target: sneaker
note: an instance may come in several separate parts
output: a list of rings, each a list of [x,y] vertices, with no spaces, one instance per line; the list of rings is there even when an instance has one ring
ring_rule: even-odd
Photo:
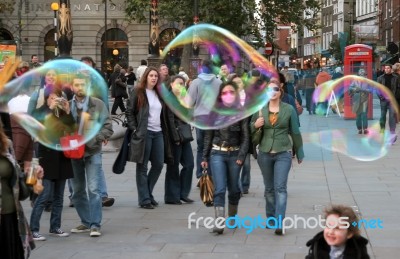
[[[38,241],[45,241],[46,239],[44,236],[37,232],[32,232],[33,240]]]
[[[114,204],[115,200],[114,198],[104,197],[102,199],[102,207],[110,207]]]
[[[100,229],[96,228],[92,228],[90,231],[90,236],[93,237],[97,237],[101,236],[101,234]]]
[[[58,228],[54,230],[50,230],[50,234],[55,235],[61,237],[68,237],[69,235],[69,233],[67,233]]]
[[[71,233],[78,233],[89,232],[90,230],[91,229],[83,225],[79,225],[78,227],[71,229]]]
[[[358,129],[358,134],[362,134],[363,133],[361,129],[359,131]]]

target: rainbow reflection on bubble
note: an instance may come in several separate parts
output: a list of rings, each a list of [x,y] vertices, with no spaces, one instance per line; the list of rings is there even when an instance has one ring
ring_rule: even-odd
[[[349,75],[339,79],[329,81],[321,85],[315,90],[312,98],[315,103],[329,101],[332,93],[335,93],[337,99],[344,98],[344,109],[347,109],[347,116],[356,116],[355,112],[360,106],[360,99],[349,94],[350,89],[357,86],[365,91],[369,92],[367,106],[372,105],[374,120],[368,120],[368,126],[366,135],[363,130],[359,135],[355,120],[343,120],[343,118],[335,117],[339,120],[333,129],[311,133],[310,138],[311,142],[320,147],[343,154],[353,159],[361,161],[373,161],[382,158],[388,153],[389,149],[396,135],[391,133],[386,125],[386,130],[381,130],[379,121],[380,115],[380,99],[388,101],[391,107],[396,114],[399,112],[398,105],[390,89],[376,82],[360,76],[353,75]],[[325,110],[316,111],[316,114],[325,115]],[[327,119],[325,117],[317,117],[321,120]],[[365,129],[365,125],[361,126]]]
[[[13,119],[17,122],[36,140],[48,147],[57,150],[61,150],[65,149],[60,146],[60,138],[68,134],[80,133],[83,137],[77,145],[82,145],[93,139],[101,128],[109,113],[107,108],[101,111],[93,112],[91,117],[87,112],[91,109],[90,105],[83,109],[80,118],[80,123],[78,123],[79,114],[74,112],[66,113],[67,107],[74,106],[71,100],[74,94],[73,82],[82,82],[86,87],[82,87],[82,93],[88,96],[97,98],[103,101],[108,108],[108,87],[104,79],[96,70],[82,62],[70,59],[60,59],[47,62],[41,66],[30,71],[11,81],[3,87],[0,92],[0,107],[2,107],[2,112],[10,112]],[[23,100],[19,104],[19,100]]]
[[[175,57],[174,53],[182,51],[186,48],[191,48],[194,36],[199,43],[202,60],[208,59],[212,62],[212,66],[211,70],[214,76],[210,76],[202,73],[201,60],[191,60],[193,67],[193,63],[198,68],[199,78],[204,80],[196,79],[191,82],[191,86],[197,85],[198,87],[189,88],[188,91],[181,91],[181,95],[177,97],[169,91],[170,86],[164,84],[160,85],[163,98],[170,109],[182,119],[196,127],[203,129],[213,129],[222,128],[232,124],[255,113],[269,101],[266,91],[267,82],[273,77],[279,78],[277,73],[273,65],[259,53],[244,41],[225,29],[209,24],[200,24],[192,26],[178,34],[175,39],[168,44],[163,50],[162,55],[163,63],[176,72],[181,65],[181,60]],[[227,109],[218,103],[219,86],[212,86],[215,76],[220,73],[220,68],[223,64],[227,65],[232,74],[227,79],[233,79],[232,71],[236,68],[237,75],[240,76],[243,82],[243,89],[246,96],[244,105],[239,109]],[[248,74],[244,73],[244,68],[247,68]],[[202,116],[199,116],[199,110]]]
[[[398,105],[390,89],[383,85],[371,80],[367,78],[354,75],[349,75],[335,80],[331,80],[322,84],[316,88],[313,94],[312,98],[314,103],[329,101],[332,92],[334,92],[337,98],[344,95],[345,92],[348,93],[349,89],[352,85],[361,85],[368,90],[370,94],[378,96],[383,99],[388,100],[391,106],[397,114],[399,110]],[[351,106],[351,98],[345,98],[344,106]]]

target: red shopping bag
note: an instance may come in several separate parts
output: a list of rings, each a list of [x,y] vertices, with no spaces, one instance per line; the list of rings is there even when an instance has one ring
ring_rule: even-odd
[[[65,156],[65,157],[73,159],[79,159],[83,157],[85,152],[85,145],[83,144],[79,144],[83,142],[83,136],[79,134],[74,134],[72,135],[68,135],[60,138],[60,143]]]

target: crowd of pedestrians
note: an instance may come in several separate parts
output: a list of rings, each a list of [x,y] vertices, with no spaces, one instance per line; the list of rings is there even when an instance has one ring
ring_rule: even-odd
[[[263,177],[266,217],[281,220],[285,218],[287,202],[287,182],[294,157],[300,165],[305,157],[300,129],[299,112],[296,105],[298,90],[297,86],[301,84],[306,96],[306,106],[310,115],[329,108],[326,103],[316,103],[312,97],[315,87],[320,87],[333,78],[325,71],[318,73],[311,69],[295,77],[285,68],[277,77],[265,79],[256,67],[246,77],[236,74],[228,64],[221,64],[219,75],[214,74],[214,64],[209,60],[203,60],[199,75],[191,81],[182,67],[177,75],[171,75],[167,65],[162,64],[159,68],[148,66],[144,59],[135,72],[132,66],[124,68],[117,64],[108,80],[111,96],[114,100],[111,110],[102,96],[88,95],[88,89],[94,79],[83,73],[74,74],[70,81],[69,92],[59,86],[60,77],[56,69],[47,69],[39,87],[32,93],[21,93],[10,101],[11,125],[16,153],[11,153],[2,126],[0,133],[0,167],[8,169],[1,171],[0,179],[14,177],[12,167],[19,166],[26,172],[34,155],[39,157],[40,170],[43,167],[44,191],[32,201],[33,208],[31,213],[29,230],[25,234],[37,241],[43,241],[47,239],[40,231],[40,220],[47,203],[51,200],[51,213],[49,234],[61,237],[70,236],[61,227],[64,192],[67,181],[69,186],[71,206],[75,207],[81,223],[71,230],[72,234],[88,232],[91,237],[101,236],[102,207],[113,205],[114,199],[108,197],[102,162],[102,146],[106,145],[113,133],[112,118],[119,109],[126,117],[129,147],[127,161],[136,163],[136,182],[139,208],[154,209],[160,205],[153,193],[163,168],[166,163],[164,203],[170,205],[195,202],[190,197],[193,173],[199,179],[206,168],[214,180],[214,219],[238,215],[239,199],[249,192],[251,175],[250,156],[255,156]],[[84,114],[89,114],[92,120],[102,124],[98,133],[85,144],[85,150],[82,158],[68,158],[63,151],[53,150],[42,143],[34,143],[27,133],[12,117],[13,112],[26,112],[52,130],[45,131],[48,139],[55,144],[64,134],[75,133],[78,126],[85,123]],[[367,243],[352,227],[345,233],[327,228],[308,242],[311,258],[317,254],[352,254],[355,244],[363,259],[367,257],[365,247]],[[243,111],[254,93],[248,91],[250,83],[261,86],[263,82],[269,100],[257,113],[232,123],[224,111]],[[354,104],[359,100],[353,111],[357,116],[357,127],[363,134],[368,134],[368,124],[366,120],[367,96],[372,92],[356,82],[348,89]],[[168,90],[171,98],[183,103],[192,111],[197,145],[196,161],[192,152],[193,128],[170,108],[162,97],[162,83]],[[376,80],[389,89],[398,100],[400,95],[399,66],[385,66],[385,73]],[[380,95],[381,111],[380,130],[385,131],[387,111],[389,112],[389,127],[393,144],[396,140],[395,126],[398,121],[392,105],[385,96]],[[1,219],[11,220],[15,226],[20,205],[18,201],[13,205],[1,207]],[[348,208],[338,206],[326,211],[327,219],[340,216],[356,217]],[[14,77],[23,76],[29,69],[41,66],[34,54],[30,64],[24,62]],[[83,57],[81,61],[95,68],[93,58]],[[22,251],[28,245],[13,247],[9,244],[8,251]],[[212,122],[223,125],[217,129],[204,130]],[[223,234],[223,225],[214,227],[213,233]],[[282,228],[276,228],[275,235],[283,235]],[[0,235],[4,235],[6,230],[2,221]],[[254,135],[259,135],[259,141],[254,140]],[[190,135],[182,136],[185,129]],[[364,76],[363,70],[359,70],[359,75]],[[90,124],[84,129],[90,132]],[[19,234],[15,228],[11,233]],[[23,258],[22,254],[12,258]],[[2,190],[1,200],[5,197]]]

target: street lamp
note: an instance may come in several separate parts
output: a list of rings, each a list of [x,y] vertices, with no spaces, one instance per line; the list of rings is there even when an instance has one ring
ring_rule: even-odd
[[[54,2],[51,4],[51,8],[54,12],[54,36],[55,46],[54,53],[56,58],[58,55],[58,37],[57,30],[58,32],[57,23],[57,11],[59,10],[59,6],[58,2]]]

